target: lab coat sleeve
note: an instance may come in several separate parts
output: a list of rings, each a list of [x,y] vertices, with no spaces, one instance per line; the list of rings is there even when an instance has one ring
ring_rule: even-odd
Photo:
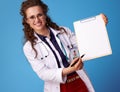
[[[23,48],[24,53],[29,62],[33,69],[39,77],[40,78],[45,81],[51,82],[49,81],[53,82],[64,83],[66,81],[66,77],[62,77],[62,72],[63,68],[55,68],[51,69],[46,66],[43,62],[44,61],[37,59],[39,58],[35,58],[35,54],[31,47],[30,43],[26,43]]]

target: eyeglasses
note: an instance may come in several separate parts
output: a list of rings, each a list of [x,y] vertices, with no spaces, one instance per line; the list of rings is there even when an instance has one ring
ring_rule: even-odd
[[[27,18],[28,20],[32,22],[35,21],[36,18],[41,19],[39,18],[43,18],[44,14],[40,13],[35,16],[33,15]]]

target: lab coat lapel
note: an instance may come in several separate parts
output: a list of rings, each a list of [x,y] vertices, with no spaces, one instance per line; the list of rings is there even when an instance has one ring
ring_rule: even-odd
[[[62,37],[67,33],[64,32],[64,30],[59,31],[59,30],[55,30],[51,28],[50,29],[53,32],[60,47],[62,50],[65,50],[63,51],[64,53],[69,58],[69,53],[70,53],[70,50],[68,49],[68,47],[67,47],[68,45],[66,41],[66,37]],[[61,45],[61,44],[63,44]],[[62,46],[63,45],[63,46]]]

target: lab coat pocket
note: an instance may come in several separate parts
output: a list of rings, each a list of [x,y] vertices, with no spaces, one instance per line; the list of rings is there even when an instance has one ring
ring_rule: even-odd
[[[54,68],[56,65],[56,60],[54,55],[50,49],[47,45],[41,42],[38,44],[37,43],[36,49],[37,47],[38,57],[37,58],[41,61],[49,68]]]
[[[55,66],[57,66],[55,57],[54,54],[53,56],[51,52],[50,55],[46,58],[44,62],[46,65],[47,66],[50,68],[55,68]]]

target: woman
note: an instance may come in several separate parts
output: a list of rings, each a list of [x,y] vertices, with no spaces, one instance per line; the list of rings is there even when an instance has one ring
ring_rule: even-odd
[[[23,48],[25,55],[27,58],[33,69],[40,78],[45,81],[44,88],[44,92],[94,92],[94,89],[88,77],[83,69],[83,63],[80,57],[78,57],[72,60],[73,59],[70,59],[71,50],[74,48],[77,48],[76,39],[75,41],[75,36],[69,29],[65,27],[61,27],[54,23],[47,14],[48,10],[48,6],[41,1],[39,0],[27,0],[23,2],[21,6],[21,14],[23,17],[23,22],[24,29],[23,29],[26,41],[26,42]],[[102,14],[101,14],[105,22],[106,25],[107,23],[107,18]],[[77,62],[73,65],[71,65],[75,62]]]

